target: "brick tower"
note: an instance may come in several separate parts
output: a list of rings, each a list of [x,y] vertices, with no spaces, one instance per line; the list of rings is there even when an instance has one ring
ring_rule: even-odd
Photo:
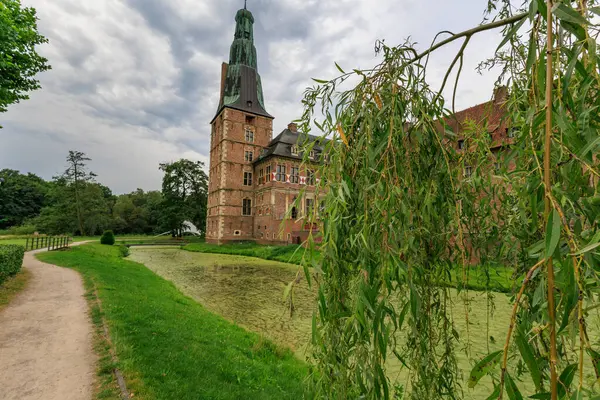
[[[222,243],[230,241],[249,240],[253,239],[253,219],[255,203],[254,188],[258,177],[254,177],[253,162],[269,144],[272,136],[272,117],[265,109],[261,81],[257,69],[257,60],[253,37],[253,15],[245,8],[238,11],[235,18],[236,24],[234,39],[230,49],[229,63],[222,63],[220,97],[217,113],[211,122],[211,139],[207,215],[206,240],[210,243]]]

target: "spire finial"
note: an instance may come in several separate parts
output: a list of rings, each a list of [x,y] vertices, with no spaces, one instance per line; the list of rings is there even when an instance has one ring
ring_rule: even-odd
[[[247,9],[247,0],[244,0],[244,9]]]

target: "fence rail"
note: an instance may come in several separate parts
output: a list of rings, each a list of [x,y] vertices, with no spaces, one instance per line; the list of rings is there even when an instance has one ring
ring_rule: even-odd
[[[26,243],[25,250],[30,251],[39,249],[46,248],[50,251],[55,250],[67,248],[72,241],[72,239],[68,236],[41,236],[37,237],[33,237],[27,238]]]

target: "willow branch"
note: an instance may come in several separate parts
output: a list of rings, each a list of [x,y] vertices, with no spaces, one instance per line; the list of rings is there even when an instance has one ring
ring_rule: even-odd
[[[547,41],[546,50],[547,54],[546,71],[546,94],[545,98],[546,116],[546,120],[544,146],[544,175],[545,199],[545,212],[546,220],[548,221],[553,208],[551,201],[551,147],[553,126],[552,125],[553,87],[554,74],[553,67],[553,47],[554,43],[553,32],[553,17],[552,12],[553,0],[547,0]],[[556,339],[555,302],[554,297],[555,281],[553,264],[553,260],[550,256],[547,261],[547,288],[548,310],[550,330],[550,352],[549,356],[551,400],[557,400],[557,384],[558,380],[557,371],[557,346]]]
[[[524,12],[516,15],[512,17],[493,22],[488,24],[484,24],[464,31],[456,34],[444,40],[433,46],[421,53],[415,56],[409,63],[412,63],[419,60],[425,56],[431,53],[439,48],[444,46],[458,39],[465,37],[469,37],[477,33],[493,29],[518,22],[522,19],[527,17],[528,13]]]
[[[542,259],[529,270],[516,297],[511,316],[511,320],[505,343],[503,350],[503,356],[501,370],[500,385],[500,390],[498,398],[500,400],[503,398],[503,394],[505,375],[507,369],[508,351],[512,335],[516,321],[516,316],[522,296],[528,283],[529,283],[535,271],[547,261],[546,259]]]

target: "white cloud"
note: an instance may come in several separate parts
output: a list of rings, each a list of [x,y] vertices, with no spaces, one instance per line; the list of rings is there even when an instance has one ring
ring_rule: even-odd
[[[62,171],[67,150],[75,149],[86,152],[93,160],[90,166],[99,176],[99,180],[118,193],[141,188],[148,190],[160,188],[159,162],[170,161],[183,157],[208,162],[210,121],[217,108],[221,61],[227,61],[234,30],[235,11],[243,4],[241,0],[115,0],[92,1],[68,0],[24,0],[24,5],[37,7],[40,29],[51,41],[40,49],[53,66],[53,70],[39,75],[44,89],[32,94],[31,100],[12,107],[0,117],[0,166],[33,172],[47,178]],[[385,38],[387,44],[399,44],[409,36],[425,49],[437,31],[444,29],[460,31],[480,22],[486,1],[466,0],[461,2],[406,0],[282,0],[251,0],[248,7],[255,15],[255,38],[267,109],[275,118],[275,134],[302,113],[301,98],[305,88],[312,85],[310,77],[327,78],[337,75],[334,60],[345,68],[367,68],[375,64],[374,41]],[[495,74],[480,77],[473,71],[478,61],[493,54],[498,33],[488,33],[472,41],[466,59],[456,106],[463,108],[490,99]],[[430,74],[431,83],[439,86],[444,71],[459,43],[432,58]]]

